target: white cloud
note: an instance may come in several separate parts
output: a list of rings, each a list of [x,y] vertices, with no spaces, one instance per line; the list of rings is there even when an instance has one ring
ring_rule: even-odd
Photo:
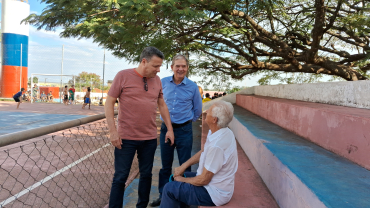
[[[29,41],[29,45],[41,45],[39,43],[31,40]]]

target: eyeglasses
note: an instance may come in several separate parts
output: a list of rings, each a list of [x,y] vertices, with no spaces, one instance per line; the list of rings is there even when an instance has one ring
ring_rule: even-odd
[[[148,78],[144,77],[143,76],[144,86],[145,91],[148,91],[148,88],[147,79]]]

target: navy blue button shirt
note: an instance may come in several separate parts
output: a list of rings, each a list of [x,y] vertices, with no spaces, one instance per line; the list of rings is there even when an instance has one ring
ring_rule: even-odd
[[[161,80],[162,84],[163,91],[163,95],[164,99],[169,111],[172,123],[182,124],[189,120],[196,121],[202,113],[202,101],[200,93],[197,85],[186,77],[183,80],[180,84],[176,85],[173,79],[173,75],[169,77],[166,77]],[[163,122],[163,118],[161,117],[161,118]]]

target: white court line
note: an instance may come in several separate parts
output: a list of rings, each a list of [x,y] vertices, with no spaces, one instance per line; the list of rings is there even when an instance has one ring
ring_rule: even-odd
[[[20,197],[30,192],[31,191],[44,183],[45,183],[56,176],[78,164],[94,154],[98,152],[102,149],[109,146],[111,144],[109,143],[106,144],[100,148],[83,157],[78,160],[73,162],[67,166],[66,166],[54,173],[48,176],[36,183],[30,186],[22,191],[11,197],[5,200],[0,203],[0,208],[10,203]]]

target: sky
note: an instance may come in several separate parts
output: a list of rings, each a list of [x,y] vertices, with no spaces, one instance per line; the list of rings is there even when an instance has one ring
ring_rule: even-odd
[[[95,43],[94,43],[92,39],[60,38],[59,34],[62,30],[61,28],[57,28],[55,32],[53,31],[37,30],[36,27],[30,25],[29,30],[29,47],[28,76],[30,77],[32,73],[54,74],[76,75],[83,71],[96,73],[102,77],[103,75],[103,68],[104,50]],[[131,63],[124,59],[119,59],[112,55],[110,51],[105,51],[105,58],[104,75],[105,85],[107,80],[112,80],[118,71],[129,68],[134,68],[138,63]],[[41,4],[39,0],[29,0],[30,8],[30,13],[41,14],[46,5],[45,4]],[[253,77],[255,78],[246,79],[234,83],[235,86],[239,86],[243,87],[259,85],[257,84],[258,77]],[[162,78],[172,75],[172,71],[167,66],[167,64],[163,64],[160,71],[157,75]],[[59,82],[60,77],[42,76],[37,75],[43,80],[53,82]],[[201,78],[196,76],[191,76],[190,79],[194,81],[201,81]],[[62,70],[62,58],[63,60],[63,73]],[[65,80],[70,79],[66,77]],[[63,50],[63,44],[64,46],[64,53]]]

